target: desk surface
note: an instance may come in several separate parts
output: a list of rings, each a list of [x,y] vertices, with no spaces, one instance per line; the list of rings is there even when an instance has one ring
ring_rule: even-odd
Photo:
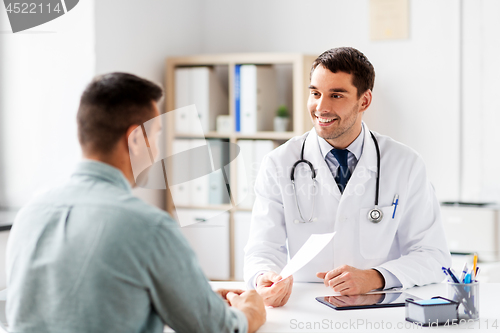
[[[331,309],[315,300],[315,297],[328,295],[331,290],[323,285],[314,283],[295,283],[289,301],[284,307],[274,308],[267,308],[267,321],[258,332],[270,332],[274,333],[289,332],[358,332],[389,331],[394,332],[419,330],[424,331],[430,328],[414,327],[411,323],[405,321],[405,311],[404,307],[338,311]],[[472,329],[483,332],[500,332],[500,312],[498,302],[500,295],[500,283],[481,283],[480,288],[480,320],[473,322],[463,323],[457,326],[432,328],[442,330],[461,332],[465,329]],[[446,284],[434,284],[422,287],[412,288],[404,291],[421,298],[430,298],[434,296],[446,296]],[[210,282],[213,288],[245,289],[243,282]],[[1,328],[6,324],[4,316],[5,290],[0,292],[0,308],[1,316],[0,332],[4,332]],[[173,332],[168,327],[164,332]]]
[[[403,330],[429,330],[429,328],[414,327],[411,323],[405,321],[405,307],[354,310],[336,311],[316,301],[315,297],[331,294],[331,290],[322,284],[312,283],[295,283],[289,301],[284,307],[274,308],[267,308],[267,321],[258,332],[337,332],[388,331],[397,332]],[[500,332],[500,307],[497,302],[500,297],[500,283],[482,283],[480,287],[480,320],[466,323],[452,327],[440,327],[439,330],[463,331],[465,329],[473,329],[488,332]],[[404,291],[421,298],[430,298],[436,296],[447,296],[447,286],[443,284],[433,284],[428,286],[412,288]],[[244,284],[240,282],[211,282],[213,289],[226,288],[239,288],[244,289]]]

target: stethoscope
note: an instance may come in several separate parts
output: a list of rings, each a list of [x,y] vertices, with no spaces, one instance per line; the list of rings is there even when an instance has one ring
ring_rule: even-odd
[[[304,158],[304,152],[305,144],[307,137],[307,135],[302,145],[300,159],[295,162],[292,168],[290,177],[292,184],[294,192],[294,197],[298,212],[301,220],[295,219],[293,223],[304,223],[315,222],[318,218],[313,218],[316,199],[314,197],[313,199],[311,215],[307,221],[303,216],[297,199],[297,195],[295,185],[295,176],[294,176],[296,167],[301,163],[304,163],[308,165],[311,171],[311,175],[313,183],[314,189],[314,196],[316,196],[316,183],[317,185],[316,176],[316,172],[314,168],[312,163]],[[377,169],[376,182],[375,203],[375,207],[368,212],[368,220],[374,223],[378,223],[382,220],[383,216],[382,210],[378,208],[379,186],[380,164],[380,151],[379,147],[378,142],[371,130],[370,133],[375,145],[377,156]]]

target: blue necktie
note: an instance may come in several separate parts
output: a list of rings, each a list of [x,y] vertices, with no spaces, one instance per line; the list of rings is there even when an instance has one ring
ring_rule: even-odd
[[[337,170],[337,174],[335,180],[337,183],[340,191],[342,194],[350,178],[351,173],[348,167],[348,155],[349,151],[346,149],[341,150],[339,149],[333,149],[330,151],[337,160],[340,166]]]

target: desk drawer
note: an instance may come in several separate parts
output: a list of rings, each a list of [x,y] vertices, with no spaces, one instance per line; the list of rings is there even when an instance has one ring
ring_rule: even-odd
[[[230,245],[229,222],[229,212],[219,212],[217,216],[213,217],[215,212],[211,209],[210,211],[191,209],[178,209],[177,214],[178,218],[188,222],[189,225],[181,228],[181,231],[186,238],[198,257],[199,262],[206,276],[211,280],[230,280]]]

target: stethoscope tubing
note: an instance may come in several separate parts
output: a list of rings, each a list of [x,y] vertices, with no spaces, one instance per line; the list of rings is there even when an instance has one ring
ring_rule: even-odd
[[[296,223],[303,222],[303,223],[310,222],[317,220],[313,218],[315,205],[315,199],[313,199],[313,206],[311,212],[311,217],[306,220],[303,216],[298,202],[297,195],[295,187],[295,172],[296,168],[299,164],[304,163],[308,165],[311,171],[311,177],[313,181],[314,190],[316,190],[316,172],[312,163],[304,158],[304,153],[305,145],[308,135],[307,134],[302,145],[300,159],[295,162],[292,167],[290,175],[290,178],[294,192],[294,197],[298,212],[300,217],[302,221],[297,220],[293,221]],[[378,208],[379,194],[379,187],[380,165],[380,149],[376,138],[372,131],[370,131],[371,136],[375,145],[377,156],[377,170],[376,181],[375,202],[375,206],[368,214],[368,218],[371,222],[376,223],[381,222],[383,215],[382,211]]]

